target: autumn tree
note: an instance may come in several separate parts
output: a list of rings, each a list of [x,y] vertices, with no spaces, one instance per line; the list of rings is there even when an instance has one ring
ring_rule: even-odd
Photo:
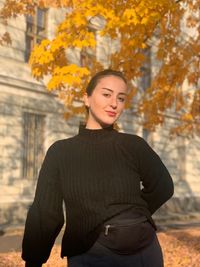
[[[200,15],[199,10],[200,0],[184,0],[180,1],[166,0],[106,0],[99,0],[95,1],[89,0],[58,0],[54,1],[48,0],[35,1],[23,0],[6,0],[1,11],[1,18],[4,23],[10,18],[20,15],[34,15],[35,7],[46,8],[65,8],[66,12],[65,18],[58,26],[53,39],[44,39],[40,44],[35,46],[30,58],[30,63],[33,76],[37,79],[48,77],[47,90],[58,92],[59,97],[63,100],[67,110],[67,114],[82,113],[84,109],[82,98],[86,83],[90,77],[97,71],[107,67],[123,71],[130,83],[130,91],[127,108],[134,104],[134,110],[141,118],[144,127],[153,130],[159,125],[164,123],[167,117],[176,117],[178,124],[172,131],[178,133],[200,133],[200,38]],[[95,54],[95,49],[98,45],[97,36],[109,40],[109,52],[106,56],[106,61],[102,62]],[[69,60],[67,53],[69,49],[78,51],[86,58],[79,64],[75,64]],[[140,79],[148,72],[150,72],[150,82],[144,87],[138,86]],[[8,33],[2,36],[1,43],[10,41]],[[89,49],[94,51],[94,57],[87,56]],[[138,101],[133,101],[134,96]]]

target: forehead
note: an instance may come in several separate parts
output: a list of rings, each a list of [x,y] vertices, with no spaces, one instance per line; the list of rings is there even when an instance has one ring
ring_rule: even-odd
[[[105,87],[111,89],[119,88],[127,90],[127,86],[124,80],[120,77],[112,75],[109,76],[103,77],[100,79],[99,80],[96,86],[96,87],[100,88]]]

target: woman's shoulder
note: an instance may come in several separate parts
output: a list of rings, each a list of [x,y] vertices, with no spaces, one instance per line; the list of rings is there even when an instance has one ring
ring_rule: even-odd
[[[71,143],[73,143],[74,138],[75,140],[75,136],[71,136],[73,137],[63,138],[65,139],[60,139],[55,141],[49,146],[48,151],[50,152],[54,152],[60,150],[58,151],[65,149],[67,147],[69,147]]]
[[[140,144],[145,143],[147,142],[143,139],[144,138],[140,136],[135,134],[130,133],[118,132],[119,139],[123,140],[121,141],[125,140],[123,141],[132,143],[136,144]]]

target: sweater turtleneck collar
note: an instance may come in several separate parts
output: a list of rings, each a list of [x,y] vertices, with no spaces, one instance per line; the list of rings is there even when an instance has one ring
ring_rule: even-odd
[[[110,139],[110,138],[115,131],[116,131],[113,127],[113,125],[111,125],[105,128],[95,129],[88,129],[85,124],[80,124],[79,128],[79,132],[78,135],[80,138],[84,138],[84,139],[89,141],[92,142],[96,142],[101,141],[106,139]]]

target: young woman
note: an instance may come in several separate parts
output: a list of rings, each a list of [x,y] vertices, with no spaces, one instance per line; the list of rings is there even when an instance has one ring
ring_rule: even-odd
[[[68,257],[68,267],[163,267],[163,261],[162,252],[156,234],[156,227],[151,215],[173,195],[173,183],[169,173],[159,157],[141,137],[116,131],[113,126],[123,111],[128,91],[126,80],[121,72],[108,69],[98,73],[90,80],[84,96],[84,100],[88,113],[86,124],[80,126],[78,134],[73,137],[55,142],[48,150],[41,168],[34,201],[28,212],[24,234],[22,255],[27,267],[33,266],[38,267],[47,261],[54,242],[64,223],[63,206],[64,201],[66,212],[66,227],[62,242],[61,257]]]

